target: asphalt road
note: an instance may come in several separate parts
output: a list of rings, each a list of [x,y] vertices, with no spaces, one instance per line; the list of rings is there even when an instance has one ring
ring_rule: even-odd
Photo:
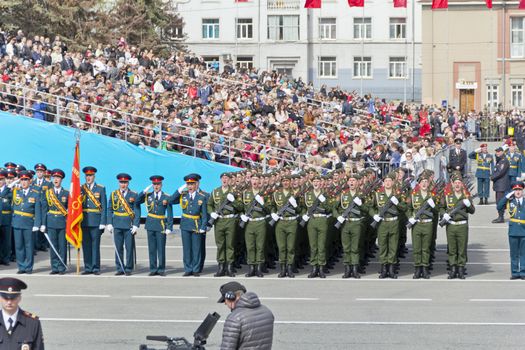
[[[275,314],[274,349],[523,349],[525,338],[525,280],[510,281],[507,234],[507,224],[494,225],[489,222],[497,215],[494,205],[476,207],[476,213],[471,219],[468,273],[467,280],[447,280],[445,266],[445,237],[443,229],[439,231],[437,262],[431,280],[412,280],[411,254],[402,262],[398,280],[378,280],[376,263],[372,263],[361,280],[341,280],[341,265],[324,280],[308,280],[304,269],[295,279],[277,279],[275,271],[263,278],[236,277],[249,289],[256,292]],[[137,239],[139,265],[133,276],[114,276],[114,261],[111,235],[103,234],[103,272],[101,276],[77,276],[73,273],[62,276],[49,276],[49,254],[38,253],[34,275],[22,277],[30,286],[23,296],[22,307],[41,316],[46,347],[50,349],[137,349],[147,335],[185,336],[189,339],[207,312],[218,311],[223,322],[229,311],[217,302],[219,286],[232,279],[227,277],[215,278],[214,245],[213,234],[208,235],[206,270],[201,277],[182,277],[180,234],[170,238],[167,255],[169,268],[167,277],[148,277],[145,232],[141,230]],[[222,326],[220,322],[210,336],[208,349],[219,348]],[[16,266],[0,269],[0,275],[15,275]]]

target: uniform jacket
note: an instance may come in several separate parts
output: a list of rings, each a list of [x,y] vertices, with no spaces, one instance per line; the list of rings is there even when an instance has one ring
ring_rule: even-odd
[[[13,330],[11,335],[8,334],[3,317],[0,311],[0,349],[13,350],[20,350],[23,345],[27,344],[31,350],[44,350],[43,336],[40,321],[37,316],[28,312],[19,309],[16,321],[13,326]]]
[[[175,204],[181,205],[182,215],[180,223],[180,229],[182,230],[194,232],[201,230],[205,230],[207,225],[207,206],[206,197],[197,191],[192,201],[189,191],[185,191],[181,194],[177,191],[172,195],[170,203]]]
[[[517,177],[521,175],[521,171],[523,166],[522,161],[522,156],[519,152],[515,152],[511,154],[510,153],[506,155],[506,157],[509,162],[509,169],[508,176]]]
[[[131,216],[128,214],[120,200],[117,193],[120,190],[116,190],[112,192],[108,201],[107,220],[107,225],[113,225],[114,228],[127,230],[132,228],[132,226],[140,226],[140,217],[141,213],[140,206],[137,202],[137,193],[128,189],[124,198],[133,215]]]
[[[87,184],[85,184],[81,187],[83,203],[83,216],[82,227],[99,227],[99,225],[106,225],[107,219],[107,199],[105,187],[102,185],[94,183],[90,195],[87,188]],[[96,200],[97,204],[94,204]]]
[[[490,177],[494,170],[494,158],[491,154],[485,153],[480,153],[472,152],[468,155],[470,159],[476,160],[477,166],[475,176],[478,178],[490,178]]]
[[[224,191],[221,186],[212,191],[211,195],[207,203],[207,209],[208,213],[215,212],[220,215],[230,215],[238,213],[242,210],[243,206],[238,194],[237,196],[231,188],[231,186],[228,190]],[[217,212],[220,206],[226,198],[229,193],[235,196],[235,200],[227,204],[232,210],[224,209],[221,213]]]
[[[289,210],[285,211],[281,217],[291,217],[296,216],[303,211],[303,198],[299,198],[295,197],[292,189],[290,188],[286,194],[282,188],[274,192],[271,197],[272,201],[272,212],[276,213],[289,202],[289,198],[294,197],[297,203],[297,207],[295,209],[292,205],[288,205]]]
[[[463,175],[465,171],[465,167],[467,160],[467,155],[465,150],[461,148],[459,155],[456,153],[456,149],[455,147],[449,151],[449,164],[448,166],[450,171],[456,170],[457,166]]]
[[[414,217],[420,208],[431,198],[434,202],[434,209],[427,205],[428,208],[425,211],[418,219],[422,220],[426,220],[433,219],[438,207],[438,202],[436,198],[429,190],[425,196],[424,196],[420,190],[413,191],[409,198],[409,204],[407,210],[407,217]]]
[[[456,221],[461,221],[468,220],[468,214],[474,214],[475,210],[474,204],[472,202],[469,197],[468,197],[462,192],[458,198],[454,193],[446,194],[443,198],[443,202],[440,209],[440,214],[444,214],[445,212],[450,213],[456,206],[460,205],[459,202],[465,199],[469,199],[471,204],[468,208],[462,205],[463,209],[458,211],[455,215],[452,216],[451,220]]]
[[[19,229],[30,229],[41,226],[42,219],[41,202],[41,198],[40,191],[33,188],[28,188],[28,192],[25,197],[22,188],[13,190],[12,203],[13,214],[12,219],[12,227]]]
[[[357,196],[362,202],[361,206],[354,205],[354,211],[351,211],[347,218],[362,218],[366,216],[369,209],[366,202],[366,198],[357,191],[354,194],[348,189],[341,194],[338,201],[336,201],[333,210],[333,214],[335,218],[343,214],[346,210],[352,203]]]
[[[373,200],[373,204],[370,208],[369,212],[371,217],[380,213],[382,207],[384,207],[388,202],[392,202],[389,200],[394,196],[396,197],[399,203],[397,205],[391,204],[390,209],[385,212],[384,218],[389,218],[399,216],[402,212],[406,211],[408,206],[406,202],[404,194],[399,190],[393,188],[389,196],[384,189],[380,189],[376,191]]]
[[[508,235],[513,236],[525,237],[525,198],[522,198],[522,204],[520,205],[517,199],[513,197],[509,200],[504,196],[497,204],[497,210],[501,211],[507,208],[510,216]]]
[[[69,191],[65,190],[62,187],[58,196],[56,196],[53,188],[41,193],[41,204],[43,216],[42,217],[42,225],[44,225],[48,228],[55,229],[66,229],[66,215],[63,215],[59,208],[59,204],[54,202],[53,197],[54,194],[59,203],[60,203],[67,213],[68,203]]]
[[[139,205],[140,204],[145,203],[147,214],[145,226],[145,230],[152,231],[165,232],[166,229],[172,231],[173,225],[173,209],[169,194],[162,192],[160,192],[160,199],[157,199],[157,194],[153,192],[148,193],[140,192],[137,199]]]
[[[10,226],[12,217],[12,190],[5,185],[3,189],[0,189],[0,226]]]
[[[316,209],[313,214],[320,214],[331,215],[333,210],[333,203],[330,198],[325,192],[321,191],[321,194],[326,198],[324,202],[320,203]],[[313,190],[309,190],[303,195],[304,204],[303,214],[307,214],[310,209],[313,205],[318,197]]]
[[[510,185],[510,180],[508,174],[510,164],[507,158],[504,155],[496,164],[494,172],[492,176],[493,186],[493,190],[496,192],[506,192],[510,189],[511,183]]]
[[[271,207],[271,200],[267,197],[265,197],[263,193],[258,193],[263,199],[265,205],[261,206],[259,202],[254,202],[255,204],[254,209],[251,214],[251,217],[255,219],[258,218],[264,217],[269,214]],[[252,202],[255,198],[257,194],[250,188],[250,189],[243,191],[242,196],[243,210],[245,214],[246,214]]]
[[[234,309],[228,316],[224,323],[221,350],[270,350],[272,347],[273,337],[274,317],[271,311],[266,307],[261,304],[259,299],[255,293],[251,292],[247,292],[240,297]]]

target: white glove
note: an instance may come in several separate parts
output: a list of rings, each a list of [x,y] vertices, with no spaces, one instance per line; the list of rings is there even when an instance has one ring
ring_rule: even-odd
[[[229,202],[233,202],[235,200],[235,196],[233,194],[229,193],[227,195],[227,199]]]
[[[475,153],[480,153],[481,152],[481,148],[477,148],[476,150],[475,148]]]
[[[323,194],[320,194],[318,197],[318,198],[321,203],[324,203],[326,199]]]
[[[165,232],[166,235],[168,235],[172,233],[172,231],[168,229],[166,229]]]
[[[133,225],[131,229],[131,233],[133,234],[137,233],[138,229],[138,227],[134,225]]]
[[[264,200],[261,196],[257,194],[255,197],[256,201],[261,205],[264,205]]]
[[[113,226],[110,224],[106,226],[106,230],[107,229],[109,233],[113,233]]]
[[[390,200],[394,205],[398,205],[399,204],[399,200],[394,196],[393,195],[390,199]]]
[[[379,222],[383,219],[377,214],[373,216],[373,219],[377,222]]]
[[[185,185],[180,186],[178,189],[179,194],[183,194],[181,193],[187,188],[187,184],[183,184]]]
[[[337,219],[338,222],[342,224],[343,222],[344,224],[345,218],[341,216],[340,216],[338,216]]]
[[[151,189],[152,185],[151,184],[148,186],[143,190],[144,194],[145,194]]]
[[[241,214],[241,220],[244,222],[248,222],[249,218],[249,217],[243,214]]]
[[[435,204],[432,198],[429,198],[427,201],[427,202],[431,208],[434,208],[435,206]]]
[[[515,192],[516,191],[513,191],[509,192],[506,196],[507,199],[510,199],[514,196]]]
[[[204,230],[200,229],[202,230],[197,231],[202,234],[202,233],[206,233],[206,230]]]
[[[509,148],[507,144],[504,144],[502,147],[503,151],[505,151]]]
[[[12,182],[12,183],[7,186],[10,190],[12,188],[21,180],[19,179],[16,180]]]
[[[362,201],[359,197],[355,197],[353,200],[353,201],[357,206],[361,206],[362,205]]]
[[[463,203],[467,208],[471,206],[471,202],[467,199],[463,199]]]
[[[43,233],[44,231],[45,233],[46,227],[45,225],[41,225],[39,230],[41,230],[39,231]]]
[[[39,228],[37,227],[33,227],[32,229],[32,233],[33,232],[39,231]]]
[[[296,199],[292,196],[291,196],[288,201],[292,207],[297,208],[297,203]]]
[[[220,216],[215,212],[212,212],[211,214],[210,212],[210,216],[214,219],[216,219]]]
[[[302,220],[306,222],[311,218],[309,216],[305,214],[305,215],[302,216]]]
[[[447,213],[446,213],[443,215],[443,219],[448,222],[449,220],[450,222],[451,216]]]
[[[279,221],[280,219],[279,215],[278,215],[275,213],[271,213],[271,216],[274,221]]]
[[[99,225],[99,230],[104,230],[105,229],[105,225]]]
[[[408,222],[409,221],[411,225],[415,225],[417,221],[416,219],[412,217],[413,218],[409,218]]]

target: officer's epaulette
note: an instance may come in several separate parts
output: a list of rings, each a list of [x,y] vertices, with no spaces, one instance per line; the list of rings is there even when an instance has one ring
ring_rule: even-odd
[[[98,184],[97,183],[97,187],[104,188],[105,188],[104,185]]]
[[[24,311],[24,315],[33,319],[39,319],[37,315],[33,313],[27,312],[29,311]]]
[[[36,189],[34,189],[33,187],[32,192],[39,193],[40,193],[40,191]]]

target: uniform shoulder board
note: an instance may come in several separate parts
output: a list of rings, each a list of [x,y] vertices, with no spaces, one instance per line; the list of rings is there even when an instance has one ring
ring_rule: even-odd
[[[101,188],[105,188],[104,185],[98,184],[97,183],[97,187]]]
[[[33,187],[32,192],[39,193],[40,193],[40,190],[34,189]]]
[[[36,314],[25,311],[24,310],[24,315],[33,319],[39,319],[37,315]]]

